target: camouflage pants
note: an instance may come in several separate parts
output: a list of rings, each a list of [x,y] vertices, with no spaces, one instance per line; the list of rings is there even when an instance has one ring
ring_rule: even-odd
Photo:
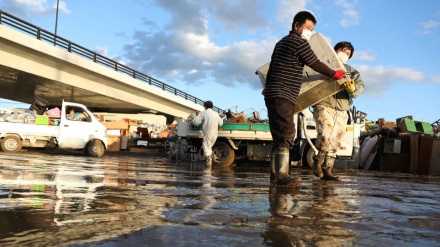
[[[328,107],[320,106],[315,106],[314,109],[314,117],[316,124],[317,131],[318,135],[317,136],[316,145],[317,149],[322,151],[327,152],[327,156],[336,157],[336,153],[339,149],[340,145],[340,141],[346,133],[346,128],[348,119],[348,115],[346,111],[341,111],[333,109]]]

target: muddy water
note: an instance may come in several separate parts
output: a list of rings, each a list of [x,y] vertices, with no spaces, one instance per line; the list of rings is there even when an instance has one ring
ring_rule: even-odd
[[[12,155],[0,152],[0,246],[13,246],[440,246],[440,178],[350,170],[337,171],[343,178],[344,182],[324,182],[312,177],[310,170],[293,170],[300,173],[304,181],[297,189],[268,189],[269,171],[267,167],[243,167],[206,169],[202,163],[172,162],[165,157],[125,156],[107,155],[99,159],[73,154],[47,154],[27,152]]]

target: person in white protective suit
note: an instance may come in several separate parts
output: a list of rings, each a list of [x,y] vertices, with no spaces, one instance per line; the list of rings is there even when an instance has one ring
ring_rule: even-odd
[[[205,111],[201,112],[194,119],[192,124],[197,125],[203,124],[202,128],[203,134],[203,139],[202,148],[203,148],[207,166],[212,166],[212,148],[218,136],[218,128],[223,125],[223,121],[220,117],[218,113],[212,110],[213,104],[211,101],[205,101],[204,104]]]

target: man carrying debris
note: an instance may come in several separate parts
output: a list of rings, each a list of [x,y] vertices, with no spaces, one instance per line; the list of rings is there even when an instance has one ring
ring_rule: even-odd
[[[193,120],[193,124],[197,126],[203,123],[202,129],[203,133],[203,139],[202,148],[203,148],[207,166],[212,166],[212,148],[218,136],[218,128],[223,125],[223,121],[220,117],[218,113],[212,110],[213,104],[211,101],[205,101],[204,104],[205,111],[198,114]]]
[[[268,113],[269,123],[271,133],[273,140],[273,147],[271,155],[271,172],[270,181],[272,185],[281,186],[294,186],[302,182],[300,177],[292,178],[289,174],[289,151],[295,136],[295,127],[293,119],[295,105],[303,80],[303,71],[304,65],[307,65],[316,71],[338,80],[344,78],[344,72],[340,70],[335,71],[331,69],[319,60],[311,48],[308,42],[317,21],[311,13],[306,11],[301,11],[296,14],[293,20],[291,31],[275,45],[272,56],[267,76],[266,84],[263,93]]]
[[[343,41],[336,44],[334,48],[343,63],[346,70],[352,80],[344,83],[344,89],[336,94],[326,98],[314,106],[314,117],[318,134],[316,142],[316,146],[319,151],[313,165],[313,174],[323,180],[341,181],[340,177],[336,177],[332,175],[332,171],[336,156],[336,152],[339,150],[341,138],[345,135],[346,131],[349,110],[352,103],[352,99],[357,97],[364,91],[364,83],[358,71],[354,68],[346,63],[354,54],[354,48],[350,42]]]

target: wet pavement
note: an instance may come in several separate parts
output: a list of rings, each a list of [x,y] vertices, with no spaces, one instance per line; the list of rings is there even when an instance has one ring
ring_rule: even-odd
[[[433,177],[354,170],[336,170],[337,174],[342,176],[344,182],[325,182],[313,177],[309,169],[293,169],[294,174],[300,172],[304,182],[296,189],[269,189],[269,167],[204,168],[204,163],[177,162],[161,156],[107,154],[101,158],[93,158],[76,154],[60,154],[24,151],[16,154],[0,153],[0,246],[440,246],[440,177]]]

